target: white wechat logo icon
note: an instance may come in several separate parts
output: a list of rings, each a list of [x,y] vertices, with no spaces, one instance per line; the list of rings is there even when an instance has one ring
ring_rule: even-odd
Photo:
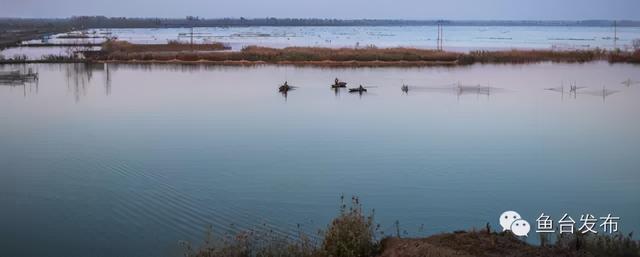
[[[515,221],[514,221],[512,225],[511,226],[511,231],[517,236],[528,236],[528,234],[530,230],[530,225],[526,220],[520,219]]]
[[[530,230],[530,225],[527,221],[522,219],[520,214],[514,211],[506,211],[501,214],[499,221],[504,231],[509,230],[517,236],[527,236]]]

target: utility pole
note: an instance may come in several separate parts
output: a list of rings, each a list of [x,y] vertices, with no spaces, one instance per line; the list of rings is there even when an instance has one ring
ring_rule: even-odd
[[[439,51],[443,50],[441,48],[441,25],[438,21],[438,37],[437,46],[437,50]]]
[[[443,51],[443,26],[442,21],[437,21],[437,47],[436,47],[438,51]]]
[[[437,29],[437,33],[436,50],[438,50],[439,52],[440,48],[440,23],[438,22],[436,23]]]
[[[618,21],[614,20],[614,39],[613,37],[614,45],[614,50],[618,49],[617,48],[617,22]]]
[[[193,52],[193,39],[194,35],[193,28],[193,24],[190,29],[190,43],[191,49]]]
[[[441,24],[440,29],[441,30],[440,35],[441,35],[440,42],[440,50],[443,51],[443,47],[444,35],[443,36],[444,30],[444,24]]]

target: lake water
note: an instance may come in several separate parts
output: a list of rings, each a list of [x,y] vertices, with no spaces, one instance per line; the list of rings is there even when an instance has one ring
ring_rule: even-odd
[[[232,27],[194,28],[195,42],[222,42],[230,45],[237,50],[249,45],[256,45],[276,47],[299,46],[342,47],[350,47],[374,45],[380,47],[398,47],[437,48],[437,26],[387,26],[365,27],[292,27]],[[532,49],[559,49],[614,48],[614,29],[607,27],[561,27],[515,26],[446,26],[443,33],[444,49],[452,51],[465,51],[479,49],[509,49],[513,48]],[[165,43],[169,40],[180,40],[186,42],[190,40],[190,28],[175,29],[126,29],[94,30],[98,34],[107,31],[122,40],[150,44]],[[640,27],[618,28],[616,46],[622,49],[630,48],[632,40],[640,38]]]
[[[373,45],[380,47],[410,47],[436,49],[437,39],[437,26],[386,26],[304,27],[296,26],[280,27],[214,27],[194,28],[194,43],[221,42],[226,43],[234,50],[239,50],[246,46],[256,45],[281,48],[291,46],[338,47],[362,47]],[[445,26],[444,31],[443,44],[445,50],[452,51],[521,49],[550,49],[567,50],[600,48],[607,49],[619,48],[623,50],[631,50],[633,39],[640,39],[640,27],[617,27],[618,40],[614,43],[614,29],[610,27],[574,27],[552,26]],[[58,38],[61,34],[54,36],[45,42],[52,43],[70,43],[74,42],[91,43],[100,43],[104,41],[103,37],[113,37],[135,43],[146,44],[164,44],[171,40],[190,42],[191,28],[137,29],[94,29],[86,31],[89,38],[81,39]],[[17,54],[24,54],[33,59],[37,59],[46,54],[64,54],[65,49],[48,47],[35,50],[28,48],[16,48],[0,51],[5,57],[10,58]],[[38,44],[42,40],[32,40],[25,43]]]
[[[508,209],[516,210],[533,225],[542,211],[557,221],[565,211],[579,222],[580,214],[591,213],[598,217],[610,213],[621,218],[619,230],[640,232],[640,118],[640,66],[598,62],[586,64],[479,65],[463,67],[330,69],[286,66],[263,66],[241,67],[150,65],[67,65],[0,66],[0,70],[15,70],[30,67],[40,73],[39,83],[20,86],[0,85],[0,256],[180,256],[179,240],[200,241],[208,223],[219,232],[265,227],[283,235],[296,233],[298,224],[310,233],[324,227],[337,213],[340,195],[359,195],[366,208],[376,208],[376,220],[387,234],[393,234],[396,219],[409,237],[483,226],[488,221],[497,229],[499,214]],[[369,92],[362,95],[331,91],[329,85],[336,76],[354,85],[370,86]],[[575,95],[546,89],[572,83],[582,88]],[[285,80],[299,88],[282,97],[276,87]],[[399,89],[403,83],[411,86],[407,95]],[[531,233],[528,242],[536,242],[537,234]]]
[[[0,51],[0,55],[6,58],[14,58],[17,56],[24,56],[30,60],[35,60],[42,59],[47,56],[53,55],[54,56],[72,56],[74,52],[79,51],[96,50],[100,50],[102,47],[64,47],[55,46],[51,47],[14,47],[5,49]]]

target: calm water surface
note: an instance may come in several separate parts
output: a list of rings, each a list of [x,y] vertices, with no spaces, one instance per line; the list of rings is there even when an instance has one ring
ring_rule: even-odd
[[[199,242],[208,223],[220,232],[262,227],[284,235],[296,233],[298,224],[310,233],[324,227],[337,212],[339,194],[360,196],[367,208],[375,208],[377,220],[387,234],[393,233],[396,219],[407,234],[415,236],[482,226],[487,222],[498,228],[497,216],[506,209],[517,209],[532,225],[543,210],[557,220],[566,211],[576,220],[586,211],[600,217],[609,213],[621,217],[620,230],[640,232],[640,118],[640,83],[621,84],[622,80],[640,81],[640,66],[599,64],[542,64],[528,65],[481,65],[453,68],[389,68],[329,69],[276,66],[237,67],[148,65],[29,65],[40,73],[39,83],[22,86],[0,85],[0,256],[180,256],[179,239]],[[336,76],[349,82],[373,87],[364,96],[331,91],[328,86]],[[575,96],[546,89],[571,83],[584,87]],[[283,80],[300,87],[284,98],[276,89]],[[412,86],[406,95],[399,89],[403,83]],[[0,66],[0,70],[17,70],[24,66]]]

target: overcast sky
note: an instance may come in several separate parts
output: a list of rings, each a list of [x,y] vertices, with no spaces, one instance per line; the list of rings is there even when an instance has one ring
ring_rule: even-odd
[[[258,17],[329,18],[379,18],[402,19],[530,19],[543,20],[566,19],[627,19],[640,20],[640,0],[443,0],[439,1],[431,0],[223,0],[55,0],[0,0],[0,17],[67,17],[75,15],[94,15],[140,17],[183,17],[190,15],[209,18],[230,17],[241,17],[254,18]]]

